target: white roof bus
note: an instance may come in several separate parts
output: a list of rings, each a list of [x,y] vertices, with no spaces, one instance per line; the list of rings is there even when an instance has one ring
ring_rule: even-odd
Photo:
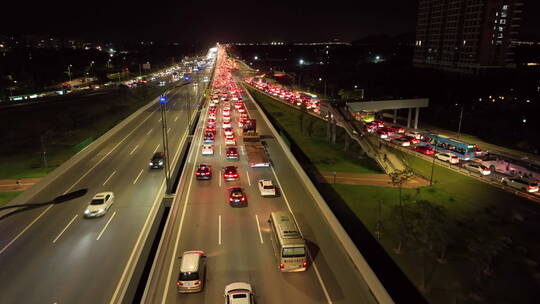
[[[307,251],[306,244],[296,224],[293,215],[289,212],[281,211],[279,212],[272,212],[270,215],[269,222],[272,232],[271,237],[276,257],[278,258],[279,268],[282,272],[290,272],[305,271],[307,268]]]

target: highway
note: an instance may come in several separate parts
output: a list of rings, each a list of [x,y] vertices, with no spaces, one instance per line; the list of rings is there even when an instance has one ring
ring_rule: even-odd
[[[217,113],[217,135],[214,143],[215,151],[213,156],[201,156],[202,133],[206,119],[201,116],[187,160],[186,165],[169,219],[170,237],[165,237],[160,245],[160,258],[154,264],[143,300],[147,303],[218,303],[223,301],[224,286],[232,282],[243,281],[253,285],[256,303],[376,303],[362,278],[353,265],[300,178],[292,168],[291,163],[271,132],[252,100],[244,94],[243,99],[250,117],[256,119],[258,132],[266,143],[273,166],[269,168],[252,168],[248,166],[238,123],[238,111],[231,111],[234,132],[241,152],[239,160],[226,160],[224,151],[225,147],[220,104]],[[288,210],[293,212],[307,241],[311,257],[307,272],[291,273],[280,273],[270,239],[270,229],[267,221],[271,211]],[[192,294],[178,294],[175,288],[182,253],[189,250],[204,250],[208,257],[206,284],[202,293]],[[246,190],[249,205],[244,208],[231,208],[227,201],[227,187],[240,186]],[[256,182],[260,179],[272,179],[280,188],[280,196],[273,198],[261,197]],[[211,164],[213,168],[213,179],[206,181],[196,180],[195,175],[196,166],[202,162]],[[220,171],[224,165],[236,165],[239,169],[240,179],[236,181],[224,181]]]
[[[118,283],[128,277],[125,272],[127,261],[133,259],[134,249],[140,240],[140,232],[155,208],[164,189],[164,171],[158,169],[150,170],[148,164],[154,151],[163,151],[160,107],[156,104],[150,107],[107,140],[30,199],[20,211],[2,210],[0,216],[0,303],[107,303],[114,297],[119,297]],[[206,84],[200,76],[200,85],[189,84],[173,88],[168,95],[169,102],[167,116],[170,160],[179,152],[187,136],[188,101],[195,104],[197,95],[202,96]],[[83,213],[93,195],[103,191],[114,191],[115,202],[103,218],[85,219]],[[56,197],[82,189],[87,189],[86,195],[54,204],[49,203]],[[192,105],[188,108],[193,112],[196,106]]]

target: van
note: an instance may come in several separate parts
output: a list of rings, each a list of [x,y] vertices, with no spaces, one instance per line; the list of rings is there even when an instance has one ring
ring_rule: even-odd
[[[180,271],[178,277],[177,284],[177,291],[180,293],[191,293],[198,292],[202,291],[205,280],[206,274],[206,256],[205,251],[187,251],[183,253],[181,260]]]

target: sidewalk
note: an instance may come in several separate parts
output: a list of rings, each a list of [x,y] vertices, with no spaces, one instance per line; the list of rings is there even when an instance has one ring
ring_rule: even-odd
[[[335,181],[336,184],[363,185],[373,186],[390,187],[394,187],[389,176],[385,174],[364,174],[352,173],[336,172]],[[403,184],[403,188],[416,188],[425,186],[430,185],[428,181],[418,176],[413,176],[407,183]],[[321,179],[318,181],[325,183],[334,184],[334,176],[333,172],[325,171],[321,171],[320,174]]]
[[[18,186],[17,181],[17,179],[7,180],[0,180],[0,192],[24,191],[26,190],[42,179],[40,178],[22,178],[24,179],[20,179],[20,183]]]

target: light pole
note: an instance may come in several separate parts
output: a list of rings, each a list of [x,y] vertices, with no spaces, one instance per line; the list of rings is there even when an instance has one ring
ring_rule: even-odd
[[[162,137],[163,145],[165,156],[165,167],[166,189],[166,193],[171,193],[171,186],[170,182],[171,176],[169,158],[170,158],[168,146],[167,126],[166,117],[166,105],[168,101],[165,95],[161,95],[159,99],[161,112],[162,132]]]
[[[433,155],[433,160],[432,165],[430,177],[430,186],[432,186],[433,178],[434,169],[435,161],[436,157],[434,156]]]
[[[298,84],[296,85],[300,86],[301,84],[301,79],[302,65],[304,64],[304,60],[303,59],[299,59],[300,70],[298,80]]]
[[[71,70],[72,64],[69,64],[68,67],[68,75],[70,84],[71,86],[71,79],[72,81],[71,76]]]
[[[464,108],[462,104],[461,106],[460,115],[458,127],[457,137],[459,140],[460,135],[462,122],[463,114],[463,108]]]

